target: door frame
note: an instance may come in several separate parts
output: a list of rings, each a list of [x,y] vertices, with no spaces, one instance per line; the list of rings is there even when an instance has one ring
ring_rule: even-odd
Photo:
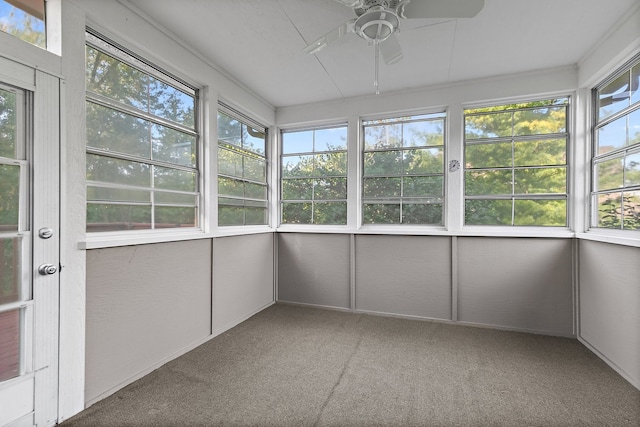
[[[58,421],[59,351],[60,265],[60,172],[61,78],[0,56],[0,81],[29,92],[31,101],[27,106],[27,140],[29,180],[30,233],[31,261],[29,269],[31,278],[33,322],[24,324],[26,347],[32,346],[33,351],[31,359],[25,364],[28,370],[23,381],[33,380],[33,412],[15,421],[14,425],[53,425]],[[45,275],[38,274],[38,266],[46,263],[53,264],[59,269],[55,274]],[[49,239],[38,237],[38,230],[46,227],[54,231]],[[22,384],[20,379],[8,380],[6,384]]]

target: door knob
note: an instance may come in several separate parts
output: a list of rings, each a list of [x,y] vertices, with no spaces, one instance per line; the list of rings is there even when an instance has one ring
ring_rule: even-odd
[[[39,266],[38,271],[40,275],[51,275],[56,273],[57,272],[57,268],[55,265],[51,264],[43,264]]]

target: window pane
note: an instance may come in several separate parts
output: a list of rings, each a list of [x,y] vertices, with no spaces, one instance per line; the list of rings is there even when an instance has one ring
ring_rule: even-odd
[[[632,145],[640,143],[640,109],[638,109],[628,115],[629,119],[627,131],[628,131],[627,140],[627,145]]]
[[[364,153],[364,176],[377,175],[402,175],[402,151],[394,151],[372,152],[368,152]]]
[[[20,5],[20,8],[16,7],[5,0],[0,0],[0,30],[29,43],[42,48],[46,48],[45,13],[45,0],[40,0],[24,1],[16,4]]]
[[[300,153],[308,153],[313,152],[314,132],[312,129],[308,131],[290,132],[282,132],[282,144],[283,154]]]
[[[151,206],[111,204],[97,204],[89,203],[87,206],[87,232],[131,230],[151,229]]]
[[[218,127],[218,140],[225,143],[233,145],[238,147],[242,147],[242,125],[239,121],[219,112],[217,117]]]
[[[465,140],[473,139],[488,138],[512,136],[512,132],[513,124],[512,119],[513,113],[509,112],[504,113],[496,113],[476,115],[471,115],[465,116]]]
[[[622,227],[622,192],[615,192],[617,193],[600,194],[596,196],[597,198],[598,222],[597,226],[602,228],[621,229]]]
[[[515,194],[542,194],[557,193],[559,194],[566,193],[566,168],[539,168],[534,169],[515,169]]]
[[[341,127],[326,129],[320,129],[315,131],[315,144],[314,151],[324,151],[347,150],[347,127]]]
[[[291,177],[310,177],[314,175],[314,169],[313,165],[314,161],[313,155],[302,155],[298,156],[287,156],[282,158],[282,174],[284,178]]]
[[[20,375],[20,359],[21,351],[20,347],[21,325],[21,310],[11,310],[0,314],[0,381],[4,381],[16,377]]]
[[[632,105],[640,101],[640,63],[635,65],[632,69],[631,76],[631,99],[630,101]]]
[[[176,164],[195,168],[197,166],[196,161],[196,137],[161,125],[153,125],[152,132],[153,159]]]
[[[625,192],[623,197],[624,207],[623,211],[624,215],[624,230],[640,230],[640,191],[634,191],[632,192]]]
[[[402,178],[396,178],[383,177],[379,178],[364,178],[364,185],[363,194],[365,198],[397,197],[401,196]]]
[[[156,166],[154,166],[154,184],[155,188],[171,190],[194,192],[196,191],[196,173],[194,172],[187,171]]]
[[[625,172],[624,185],[628,187],[633,186],[640,185],[640,152],[636,153],[627,155],[625,159]]]
[[[268,220],[267,216],[268,212],[267,208],[257,207],[245,207],[245,225],[264,225],[268,224]]]
[[[489,195],[512,194],[512,170],[486,170],[476,171],[472,170],[465,172],[465,195]]]
[[[504,167],[508,167],[512,166],[512,144],[509,142],[507,143],[476,144],[468,145],[465,149],[465,160],[467,168],[481,168]]]
[[[465,225],[512,225],[512,200],[465,200]]]
[[[150,203],[151,199],[151,191],[118,188],[98,187],[87,185],[87,200],[92,201],[108,201],[131,202],[137,202]]]
[[[13,237],[9,238],[0,238],[0,304],[5,304],[19,301],[23,298],[21,294],[22,283],[21,279],[22,263],[22,237]]]
[[[155,228],[170,228],[191,227],[195,227],[196,221],[196,209],[192,207],[175,207],[157,206],[155,209]]]
[[[172,86],[153,77],[149,77],[149,90],[150,112],[160,117],[183,125],[191,128],[195,127],[195,98],[192,96],[183,92]]]
[[[312,200],[313,196],[313,179],[288,179],[282,181],[282,198],[285,200]]]
[[[599,91],[599,119],[602,120],[620,111],[629,105],[629,92],[630,74],[628,70]]]
[[[563,105],[562,107],[549,107],[545,108],[521,110],[514,113],[514,135],[535,135],[557,133],[562,133],[566,132],[566,109]]]
[[[218,165],[219,173],[222,174],[237,177],[243,177],[243,156],[237,152],[230,150],[222,148],[218,148]]]
[[[266,137],[265,133],[261,131],[245,125],[243,124],[242,128],[243,132],[243,148],[250,151],[264,155],[265,151],[265,137]]]
[[[627,144],[627,127],[628,117],[626,115],[598,129],[598,139],[597,156],[623,147]]]
[[[119,153],[128,154],[149,159],[151,155],[150,144],[150,122],[95,104],[91,102],[86,103],[87,109],[87,145],[91,147]]]
[[[149,103],[148,90],[149,76],[145,73],[114,58],[101,51],[87,45],[86,52],[86,68],[87,90],[97,94],[105,96],[111,99],[147,112],[149,111]]]
[[[443,148],[433,148],[431,149],[423,149],[407,150],[403,152],[404,172],[406,174],[433,174],[443,173]]]
[[[332,200],[347,199],[347,182],[346,178],[326,178],[324,179],[319,179],[315,180],[314,195],[314,199],[319,200]]]
[[[525,226],[566,226],[566,200],[520,200],[516,199],[514,206],[514,225]]]
[[[0,164],[0,231],[17,231],[19,226],[20,187],[20,166],[14,165],[6,165]]]
[[[412,177],[403,177],[403,196],[408,197],[443,197],[443,176],[427,176],[429,177],[412,176]]]
[[[347,176],[347,156],[346,152],[340,152],[336,153],[315,154],[315,176]]]
[[[444,127],[444,120],[432,120],[430,121],[424,121],[408,123],[405,123],[403,129],[403,147],[409,147],[444,145],[444,135],[443,131]]]
[[[372,126],[364,126],[364,140],[365,150],[376,149],[380,149],[400,147],[402,146],[402,124],[386,124],[388,125]]]
[[[141,163],[104,157],[91,154],[87,154],[87,180],[98,182],[123,184],[135,186],[150,187],[151,182],[151,178],[149,165]]]
[[[173,204],[190,205],[194,207],[197,206],[197,196],[190,194],[184,194],[168,192],[158,191],[154,191],[154,199],[155,203],[169,204]]]
[[[597,163],[595,169],[594,186],[596,191],[603,190],[621,188],[624,186],[624,160],[622,157],[616,158]]]
[[[4,157],[13,159],[17,158],[17,131],[16,126],[17,121],[16,112],[16,96],[14,93],[1,89],[0,90],[0,157]]]
[[[417,203],[415,204],[407,203],[403,205],[403,209],[402,216],[403,214],[402,222],[406,224],[442,224],[442,204],[438,203]]]
[[[313,213],[312,203],[282,203],[282,222],[292,224],[312,224],[312,211]]]
[[[266,160],[257,158],[250,156],[244,156],[244,176],[245,178],[257,181],[266,182]]]
[[[221,196],[227,196],[244,197],[244,181],[221,177],[218,177],[218,194]]]
[[[245,191],[244,198],[258,199],[267,200],[267,187],[263,185],[251,183],[245,183]]]
[[[313,223],[321,225],[342,225],[347,223],[347,202],[331,202],[327,203],[323,202],[316,202],[314,205],[314,214]]]
[[[371,224],[375,223],[379,224],[386,223],[391,224],[400,223],[400,204],[398,203],[391,204],[373,203],[364,203],[363,222]]]
[[[219,204],[218,211],[218,224],[221,226],[244,225],[244,206],[231,206],[223,205]]]
[[[514,147],[514,166],[541,166],[562,165],[566,164],[566,139],[552,139],[550,140],[540,140],[515,142]]]

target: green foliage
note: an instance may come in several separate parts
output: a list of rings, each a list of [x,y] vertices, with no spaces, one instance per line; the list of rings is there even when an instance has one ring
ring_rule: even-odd
[[[497,106],[465,111],[465,195],[475,197],[465,200],[465,224],[470,225],[517,225],[566,226],[566,199],[555,197],[543,197],[550,194],[564,196],[567,192],[567,139],[565,135],[567,127],[566,108],[567,98]],[[496,199],[483,199],[482,196],[492,196]]]
[[[603,201],[599,203],[598,210],[599,215],[598,226],[604,228],[632,230],[640,230],[640,195],[630,196],[622,196],[619,192],[617,197],[606,197]]]
[[[99,150],[100,154],[87,154],[87,175],[88,185],[87,228],[91,231],[151,228],[153,208],[154,228],[196,226],[196,196],[198,184],[197,159],[197,138],[190,133],[183,131],[182,127],[195,129],[195,98],[164,82],[91,46],[86,46],[86,75],[88,95],[87,109],[87,146],[93,150]],[[111,99],[123,105],[122,109],[102,106],[94,94]],[[143,113],[176,124],[171,126],[161,124],[160,120],[141,119]],[[136,161],[117,158],[124,155],[134,157]],[[186,167],[190,170],[175,168],[170,165]]]

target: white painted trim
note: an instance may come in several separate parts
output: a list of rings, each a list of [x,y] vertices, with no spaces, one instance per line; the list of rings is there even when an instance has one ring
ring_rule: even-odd
[[[581,343],[602,360],[621,376],[633,386],[640,391],[640,379],[634,378],[608,358],[595,347],[586,340],[586,339],[579,335],[577,338],[580,343]]]
[[[640,247],[640,232],[636,231],[624,231],[616,232],[613,230],[601,230],[597,229],[581,233],[576,233],[576,238],[583,240],[593,241],[613,244],[632,247]]]

